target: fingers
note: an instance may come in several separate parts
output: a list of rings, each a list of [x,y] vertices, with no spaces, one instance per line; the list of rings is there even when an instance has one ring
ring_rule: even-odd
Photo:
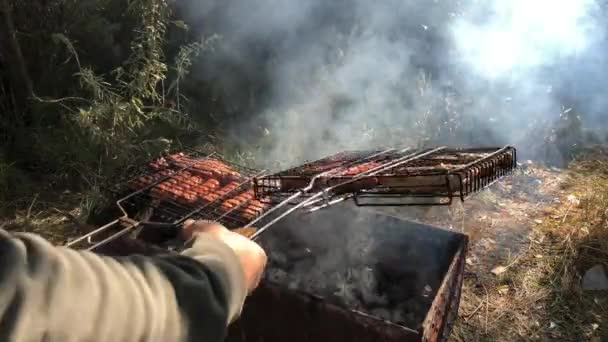
[[[261,246],[248,238],[256,231],[256,228],[250,227],[243,228],[231,231],[219,223],[211,221],[201,221],[187,220],[183,226],[183,234],[186,239],[191,239],[196,233],[209,233],[215,238],[229,246],[235,252],[238,257],[244,272],[248,290],[250,294],[260,283],[265,268],[267,263],[267,255]]]
[[[219,234],[224,231],[229,231],[224,226],[217,222],[200,220],[196,221],[191,219],[186,221],[183,225],[182,234],[186,240],[190,239],[196,233],[211,233],[214,235]]]

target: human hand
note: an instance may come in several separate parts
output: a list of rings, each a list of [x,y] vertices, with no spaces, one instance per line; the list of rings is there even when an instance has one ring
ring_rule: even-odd
[[[244,271],[248,290],[250,294],[258,286],[267,262],[267,255],[260,245],[244,236],[229,230],[219,223],[189,220],[184,223],[183,234],[187,241],[198,233],[206,233],[229,246],[237,255]]]

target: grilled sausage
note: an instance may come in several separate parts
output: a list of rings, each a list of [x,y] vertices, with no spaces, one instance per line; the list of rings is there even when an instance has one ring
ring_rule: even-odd
[[[202,196],[203,200],[207,201],[208,202],[213,202],[226,195],[230,192],[236,189],[239,185],[239,184],[235,182],[232,182],[227,185],[215,191],[212,191]]]
[[[241,215],[245,220],[250,221],[254,220],[256,218],[260,215],[260,212],[257,211],[249,208],[245,208],[247,209],[242,210]]]
[[[266,209],[270,206],[257,200],[251,200],[249,204],[248,208],[254,210],[258,212],[262,212],[266,210]]]
[[[213,202],[219,198],[220,197],[218,194],[211,192],[206,194],[201,197],[204,201],[209,203]]]
[[[212,190],[218,188],[220,184],[220,183],[218,180],[211,178],[202,183],[202,186],[208,188]]]
[[[243,192],[236,196],[232,198],[228,199],[222,203],[222,208],[225,210],[230,210],[236,207],[238,207],[251,200],[254,196],[253,190],[250,190]]]

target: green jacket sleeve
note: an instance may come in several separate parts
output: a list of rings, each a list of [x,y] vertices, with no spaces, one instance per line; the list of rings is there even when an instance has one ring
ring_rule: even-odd
[[[192,245],[180,255],[113,257],[101,256],[88,252],[53,246],[38,236],[29,234],[10,234],[0,229],[0,341],[101,341],[223,341],[228,324],[239,316],[247,292],[243,271],[236,255],[228,246],[203,234],[199,234]]]

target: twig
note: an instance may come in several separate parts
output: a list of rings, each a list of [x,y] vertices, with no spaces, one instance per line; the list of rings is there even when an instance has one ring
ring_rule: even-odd
[[[477,312],[483,305],[485,301],[483,299],[479,305],[478,305],[476,309],[475,309],[469,314],[465,317],[465,322],[468,322]]]
[[[26,219],[29,220],[31,215],[31,211],[39,195],[40,194],[36,193],[29,207],[28,208],[26,216]]]
[[[55,99],[44,99],[40,97],[36,96],[33,96],[33,99],[39,102],[48,103],[60,103],[66,101],[81,101],[89,103],[93,103],[94,102],[90,100],[85,98],[77,97],[67,97]]]
[[[567,208],[566,212],[562,220],[562,223],[565,223],[567,217],[572,206],[572,204],[571,202]]]
[[[608,252],[597,248],[586,245],[581,245],[582,248],[590,249],[601,253],[607,255],[608,255]]]
[[[76,226],[77,232],[84,232],[85,230],[83,225],[78,219],[68,212],[63,211],[59,209],[53,207],[52,210],[64,216],[71,222]]]
[[[516,256],[512,262],[505,266],[505,269],[509,269],[511,267],[520,260],[524,253],[520,253],[520,254]],[[528,251],[530,250],[530,247],[532,243],[531,242]]]

